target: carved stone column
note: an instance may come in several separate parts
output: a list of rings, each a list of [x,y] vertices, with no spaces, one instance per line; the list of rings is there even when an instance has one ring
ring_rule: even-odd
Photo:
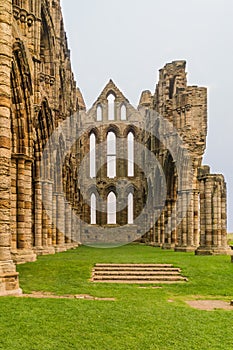
[[[175,251],[182,252],[191,252],[195,251],[196,247],[194,244],[193,221],[193,194],[191,190],[186,190],[188,191],[182,191],[179,195],[181,199],[180,211],[178,215],[178,217],[182,219],[182,222],[179,224],[178,229],[178,243],[176,247],[175,246]]]
[[[16,185],[17,169],[16,160],[17,159],[13,158],[11,160],[11,247],[13,251],[16,251],[17,247],[17,189]]]
[[[16,211],[17,215],[16,236],[16,250],[12,248],[12,257],[15,262],[18,263],[32,262],[36,260],[36,255],[32,248],[32,159],[31,159],[23,154],[14,154],[11,158],[15,159],[16,171]]]
[[[12,48],[12,0],[6,0],[0,3],[0,295],[8,295],[19,294],[22,292],[19,286],[18,274],[11,258],[11,234],[10,226],[11,206],[10,199],[11,177],[11,142],[10,119],[11,94],[10,75],[11,70]]]
[[[25,160],[21,156],[17,157],[17,246],[20,250],[21,249],[27,248],[25,246],[25,210],[24,205],[25,207],[24,188],[25,181],[24,178],[24,164]]]
[[[164,209],[162,212],[159,221],[160,219],[160,239],[161,239],[160,243],[162,246],[165,242],[165,234],[164,219]]]
[[[81,230],[80,225],[80,215],[78,213],[78,208],[77,206],[73,206],[72,215],[72,241],[73,247],[78,247],[80,243],[81,240],[80,235]]]
[[[201,215],[201,238],[200,247],[196,251],[196,255],[218,255],[222,254],[227,255],[231,255],[233,252],[227,244],[226,221],[226,186],[222,175],[212,175],[208,173],[199,177],[200,185],[200,195],[201,201],[200,205]]]
[[[187,193],[187,197],[186,199],[188,203],[187,204],[188,207],[187,212],[187,223],[188,227],[187,229],[188,233],[187,242],[188,251],[194,251],[197,247],[194,243],[194,196],[193,191],[189,196]]]
[[[53,206],[52,189],[53,185],[51,181],[47,180],[43,180],[42,185],[42,203],[43,207],[42,214],[42,254],[44,255],[49,254],[53,254],[55,253],[55,249],[52,245],[52,228],[53,210]]]
[[[160,241],[161,243],[161,234],[160,219],[159,217],[155,225],[155,246],[161,247],[159,246],[161,246]]]
[[[173,201],[172,210],[172,214],[171,221],[172,219],[171,223],[172,225],[171,242],[172,246],[175,247],[177,243],[177,217],[176,204],[176,200]]]
[[[174,247],[172,244],[172,207],[172,202],[170,198],[166,203],[165,219],[166,223],[165,228],[165,241],[162,247],[164,249],[170,249]]]
[[[70,246],[71,242],[71,232],[72,228],[71,223],[72,225],[71,218],[71,209],[70,211],[71,206],[69,202],[67,200],[65,203],[65,243],[69,244]]]
[[[226,184],[223,178],[222,184],[221,195],[219,195],[219,202],[221,205],[220,211],[221,211],[221,233],[221,245],[228,248],[227,239],[227,193]]]
[[[40,251],[42,248],[42,190],[41,181],[37,179],[35,179],[34,182],[35,198],[34,196],[35,204],[35,219],[34,217],[35,225],[35,250],[36,252]]]
[[[53,246],[56,246],[57,244],[57,233],[56,235],[57,229],[56,225],[57,223],[57,195],[54,191],[53,193],[53,207],[52,212],[53,210],[52,215],[52,242]]]
[[[65,245],[65,206],[64,195],[62,194],[57,194],[57,243],[56,252],[61,252],[66,250]]]
[[[200,221],[199,203],[199,194],[198,190],[194,190],[194,195],[193,193],[194,199],[194,209],[193,207],[194,213],[194,217],[193,221],[194,229],[193,235],[194,233],[194,244],[197,248],[199,246],[200,242],[200,229],[199,225]]]

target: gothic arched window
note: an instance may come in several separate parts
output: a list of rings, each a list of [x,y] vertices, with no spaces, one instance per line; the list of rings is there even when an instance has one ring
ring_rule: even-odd
[[[96,224],[96,195],[93,193],[91,196],[91,224],[94,225]]]
[[[96,137],[94,133],[91,133],[90,138],[90,177],[92,178],[96,177]]]
[[[116,137],[115,133],[111,131],[111,132],[108,133],[107,138],[107,176],[108,178],[112,178],[116,177]]]
[[[110,94],[107,99],[108,101],[108,120],[112,121],[115,120],[115,96],[112,94]]]
[[[126,106],[123,104],[121,107],[120,113],[121,117],[121,120],[126,120],[127,118],[127,113]]]
[[[133,195],[134,194],[130,193],[128,195],[128,224],[133,224],[134,222],[134,200]]]
[[[133,177],[134,175],[134,134],[131,132],[130,131],[127,138],[128,150],[128,175],[129,177]]]
[[[102,106],[100,105],[97,106],[97,112],[96,110],[97,116],[97,121],[102,121],[103,117],[103,113]]]
[[[110,192],[107,198],[107,224],[116,224],[116,196],[114,192]]]

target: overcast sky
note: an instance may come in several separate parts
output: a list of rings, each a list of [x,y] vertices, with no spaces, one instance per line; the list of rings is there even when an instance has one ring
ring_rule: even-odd
[[[177,59],[183,59],[187,60],[188,84],[208,87],[208,140],[204,163],[210,165],[212,173],[224,173],[228,188],[228,231],[233,233],[233,115],[232,111],[233,89],[233,0],[116,0],[61,0],[66,30],[71,51],[72,65],[78,85],[81,89],[88,107],[92,105],[107,82],[112,78],[132,104],[137,106],[141,91],[147,89],[154,91],[155,85],[158,80],[158,70],[167,63]]]

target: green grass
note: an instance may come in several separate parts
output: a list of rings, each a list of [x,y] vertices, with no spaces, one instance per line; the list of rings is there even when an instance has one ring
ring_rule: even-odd
[[[231,233],[227,235],[228,240],[228,244],[233,246],[233,234]]]
[[[71,294],[89,294],[96,297],[113,297],[117,301],[100,301],[73,299],[58,299],[0,298],[0,349],[9,350],[70,350],[74,349],[81,350],[119,350],[170,349],[233,350],[233,312],[224,310],[206,311],[197,310],[188,306],[184,301],[196,298],[229,300],[233,299],[233,267],[228,256],[196,256],[191,253],[176,253],[139,245],[131,245],[113,249],[98,249],[82,247],[75,250],[51,256],[40,257],[37,262],[18,266],[21,286],[26,294],[35,291],[43,291],[52,292],[58,295]],[[182,268],[182,274],[189,278],[189,282],[184,284],[162,285],[162,289],[152,289],[150,285],[142,289],[137,285],[105,284],[94,284],[90,282],[91,269],[95,263],[106,263],[170,263]],[[169,298],[175,302],[168,302]]]

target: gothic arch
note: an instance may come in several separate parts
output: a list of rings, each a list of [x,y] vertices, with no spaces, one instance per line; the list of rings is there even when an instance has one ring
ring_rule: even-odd
[[[98,103],[96,107],[96,120],[98,121],[102,121],[103,119],[103,107],[101,103]]]
[[[113,95],[116,101],[117,97],[117,96],[114,90],[112,89],[111,89],[107,91],[106,96],[106,101],[110,95]]]
[[[93,193],[97,196],[99,196],[100,192],[99,194],[99,191],[95,185],[90,186],[87,190],[87,195],[89,198],[92,193]]]
[[[126,121],[127,119],[127,106],[125,102],[122,102],[119,109],[120,111],[120,120],[122,121]]]
[[[107,197],[107,224],[117,224],[117,197],[114,191],[110,191]]]
[[[127,138],[128,134],[131,132],[133,133],[135,140],[139,137],[137,136],[140,135],[140,130],[137,130],[139,129],[135,126],[131,124],[130,125],[126,125],[128,126],[124,129],[123,134],[124,138]]]
[[[32,97],[33,93],[31,73],[30,67],[28,61],[28,55],[22,40],[16,39],[13,45],[12,60],[12,66],[10,79],[11,83],[11,94],[12,98],[11,113],[11,190],[11,199],[13,204],[11,212],[11,229],[12,237],[11,244],[13,249],[25,249],[29,246],[31,241],[32,223],[31,195],[32,189],[32,174],[33,152],[33,140],[32,117]]]
[[[175,163],[170,153],[170,152],[167,151],[164,161],[163,166],[165,176],[166,180],[167,191],[167,195],[169,198],[173,198],[174,194],[173,192],[174,190],[175,184],[174,186],[174,181],[176,181],[175,174],[175,172],[176,168]]]
[[[44,99],[42,103],[39,111],[35,128],[36,128],[38,147],[39,145],[39,150],[41,153],[46,144],[54,129],[54,120],[52,114],[52,112],[49,106],[48,101],[47,99]]]
[[[92,133],[95,134],[96,138],[96,141],[99,141],[100,135],[99,136],[100,133],[98,128],[96,127],[92,127],[88,132],[88,137],[89,139]]]
[[[130,192],[127,197],[127,204],[128,208],[127,213],[127,224],[133,224],[134,222],[134,204],[135,202],[133,193]]]
[[[13,46],[13,55],[11,77],[12,100],[11,121],[12,143],[12,149],[13,153],[19,153],[24,154],[28,156],[32,156],[33,141],[32,130],[32,109],[31,96],[33,95],[32,82],[31,74],[26,52],[23,42],[21,40],[17,40]]]
[[[54,61],[55,44],[54,40],[55,36],[55,31],[52,23],[47,8],[46,3],[42,2],[41,13],[41,30],[40,34],[41,38],[40,56],[41,60],[41,73],[46,74],[50,76],[54,76],[55,75],[54,68]],[[40,77],[43,79],[46,77]]]
[[[109,193],[113,192],[115,194],[116,198],[118,197],[117,190],[116,192],[116,187],[114,183],[110,183],[110,184],[106,186],[103,193],[104,197],[104,199],[108,199],[107,198],[109,194]]]
[[[106,139],[109,132],[113,132],[116,136],[117,138],[120,137],[121,133],[119,127],[117,125],[113,124],[109,124],[105,131],[105,137]]]
[[[130,184],[126,187],[125,192],[126,196],[130,193],[137,193],[139,191],[138,187],[134,184]]]
[[[89,164],[89,175],[91,178],[95,178],[96,176],[96,135],[93,131],[90,135],[89,140],[89,153],[90,157]]]

